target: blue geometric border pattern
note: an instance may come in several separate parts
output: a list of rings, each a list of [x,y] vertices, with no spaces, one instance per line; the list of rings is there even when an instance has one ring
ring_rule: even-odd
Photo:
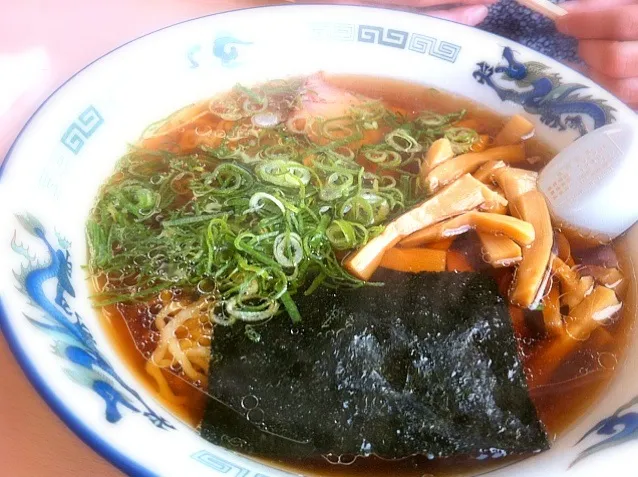
[[[455,44],[429,36],[395,29],[386,29],[380,26],[366,25],[359,25],[358,30],[357,41],[365,43],[371,43],[401,49],[405,49],[407,44],[407,49],[414,52],[435,57],[454,64],[462,48],[460,45]]]
[[[459,45],[454,44],[441,40],[440,41],[435,38],[419,34],[412,34],[408,47],[407,49],[420,53],[436,57],[452,63],[455,62],[461,49]]]
[[[77,155],[81,150],[86,142],[104,122],[103,118],[94,106],[90,104],[68,128],[62,136],[61,141],[70,151]]]
[[[355,37],[356,25],[345,23],[340,23],[322,22],[320,23],[315,23],[311,25],[311,30],[313,39],[341,41],[354,41]]]
[[[358,41],[368,43],[377,43],[381,45],[397,48],[404,49],[409,35],[409,32],[393,29],[385,29],[379,26],[364,25],[360,25],[358,32]]]
[[[257,473],[233,463],[227,461],[219,457],[208,451],[202,450],[191,455],[191,458],[223,474],[228,474],[232,477],[270,477],[261,473]]]

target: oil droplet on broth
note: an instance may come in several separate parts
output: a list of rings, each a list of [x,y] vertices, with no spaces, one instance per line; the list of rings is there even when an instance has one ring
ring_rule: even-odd
[[[322,458],[332,465],[342,465],[346,466],[351,465],[360,457],[358,455],[350,454],[337,455],[330,453],[328,454],[322,455]]]
[[[247,395],[242,398],[241,403],[242,408],[249,410],[255,409],[258,407],[259,403],[259,399],[254,395]]]
[[[617,356],[613,353],[607,352],[599,352],[598,355],[598,364],[604,369],[609,370],[613,370],[617,367],[618,361]]]
[[[185,326],[183,325],[179,325],[174,331],[174,336],[178,338],[178,339],[182,339],[186,338],[190,336],[190,330]]]
[[[340,456],[339,455],[338,463],[342,465],[350,465],[354,463],[357,459],[359,456],[352,454],[345,454]]]
[[[264,412],[262,409],[259,408],[249,409],[246,415],[247,420],[253,423],[258,424],[263,422],[265,417]]]

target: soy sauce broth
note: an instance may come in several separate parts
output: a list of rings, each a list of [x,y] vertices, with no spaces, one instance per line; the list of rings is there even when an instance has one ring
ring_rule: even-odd
[[[619,296],[624,305],[620,317],[595,332],[552,373],[552,377],[541,385],[531,387],[530,395],[551,439],[556,439],[591,407],[607,388],[616,371],[621,365],[635,315],[633,294],[631,298]],[[207,396],[190,382],[170,372],[161,370],[174,393],[180,396],[183,402],[168,402],[158,391],[156,383],[145,370],[146,363],[155,345],[156,332],[153,328],[153,309],[149,304],[109,305],[99,312],[100,321],[111,341],[141,383],[177,416],[196,428],[201,419]],[[378,99],[413,114],[424,109],[445,113],[466,109],[469,117],[477,121],[479,132],[493,136],[501,129],[506,119],[463,98],[432,89],[396,80],[355,76],[330,76],[331,84],[352,92]],[[300,462],[287,461],[273,463],[282,468],[311,475],[403,475],[407,476],[458,475],[488,470],[492,466],[505,464],[523,458],[519,456],[488,462],[469,461],[461,459],[443,459],[431,461],[422,456],[394,461],[385,461],[376,457],[362,458],[336,465],[322,458]],[[456,259],[448,262],[448,270],[476,270],[492,274],[497,281],[507,281],[508,269],[492,269],[481,260],[481,246],[475,234],[468,233],[455,239],[450,251]],[[544,363],[535,358],[542,350],[547,338],[540,324],[537,329],[522,329],[516,336],[528,380],[543,374]],[[556,153],[537,137],[526,142],[527,157],[536,157],[532,164],[526,164],[525,168],[538,170]],[[626,256],[624,237],[604,249],[608,260],[617,261],[626,282],[633,280],[633,269]],[[570,241],[576,252],[586,258],[591,254],[592,242],[584,239]],[[519,311],[519,316],[524,316],[526,323],[542,323],[539,312]]]

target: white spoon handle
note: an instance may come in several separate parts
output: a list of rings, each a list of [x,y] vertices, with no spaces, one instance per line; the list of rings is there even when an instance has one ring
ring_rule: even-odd
[[[566,10],[553,3],[548,0],[517,0],[518,3],[549,18],[554,21],[558,18],[567,14]]]
[[[579,139],[559,153],[539,174],[538,187],[544,194],[555,218],[566,225],[580,229],[591,234],[613,238],[623,233],[638,220],[638,141],[637,134],[638,128],[636,124],[623,123],[604,126],[591,132]]]

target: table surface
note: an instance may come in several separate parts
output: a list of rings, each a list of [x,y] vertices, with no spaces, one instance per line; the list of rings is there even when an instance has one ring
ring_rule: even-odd
[[[282,3],[277,1],[257,0],[111,0],[103,2],[80,0],[23,0],[19,2],[0,0],[0,74],[2,85],[0,92],[0,163],[23,125],[36,108],[54,89],[86,64],[121,44],[140,35],[183,20],[226,10],[253,6]],[[59,420],[29,384],[0,333],[0,460],[2,467],[0,474],[12,477],[68,477],[89,475],[110,477],[123,475],[89,448]],[[79,48],[77,39],[82,40]]]

